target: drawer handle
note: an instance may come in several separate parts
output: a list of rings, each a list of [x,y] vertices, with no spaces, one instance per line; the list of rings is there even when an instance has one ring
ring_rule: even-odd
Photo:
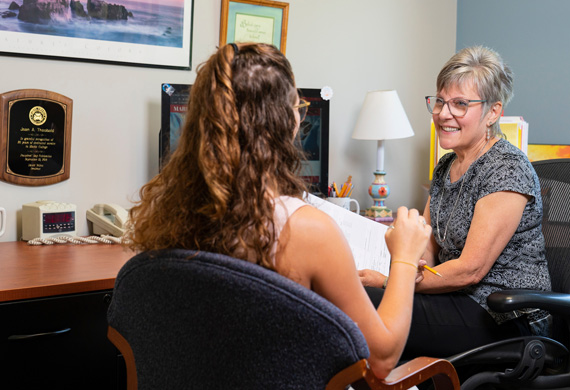
[[[66,333],[70,331],[71,329],[72,328],[68,328],[57,331],[42,333],[23,335],[13,335],[8,337],[8,340],[21,340],[34,338],[41,337],[49,336]]]

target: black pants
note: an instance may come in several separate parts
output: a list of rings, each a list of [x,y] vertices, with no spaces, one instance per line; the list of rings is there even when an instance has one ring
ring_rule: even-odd
[[[407,343],[402,356],[402,360],[409,360],[419,356],[446,358],[473,348],[504,339],[520,336],[530,335],[530,330],[525,319],[517,319],[509,321],[501,325],[497,325],[493,318],[482,307],[466,294],[455,292],[442,294],[415,294],[414,298],[411,328]],[[383,289],[366,287],[367,293],[376,308],[380,304],[384,291]]]

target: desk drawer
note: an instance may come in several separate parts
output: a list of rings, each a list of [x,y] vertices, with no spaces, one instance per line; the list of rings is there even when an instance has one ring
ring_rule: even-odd
[[[56,388],[61,389],[116,389],[117,379],[117,351],[106,337],[107,327],[106,314],[111,295],[111,290],[100,292],[79,294],[4,303],[0,305],[0,387],[14,389]]]

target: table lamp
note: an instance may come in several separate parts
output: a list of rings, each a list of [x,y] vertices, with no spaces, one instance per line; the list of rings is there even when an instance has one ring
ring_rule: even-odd
[[[396,139],[409,137],[415,135],[396,91],[392,90],[369,91],[366,96],[352,135],[352,139],[371,140],[377,140],[377,165],[374,174],[375,178],[369,189],[369,194],[372,198],[374,203],[372,207],[366,210],[366,216],[378,221],[392,221],[392,211],[385,206],[384,202],[390,193],[390,189],[384,178],[386,174],[384,170],[384,139]]]

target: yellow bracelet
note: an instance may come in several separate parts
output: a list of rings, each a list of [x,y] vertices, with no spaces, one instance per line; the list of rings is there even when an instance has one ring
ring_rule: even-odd
[[[403,261],[392,261],[391,264],[400,263],[408,265],[412,267],[417,270],[418,267],[416,266],[411,263]]]

